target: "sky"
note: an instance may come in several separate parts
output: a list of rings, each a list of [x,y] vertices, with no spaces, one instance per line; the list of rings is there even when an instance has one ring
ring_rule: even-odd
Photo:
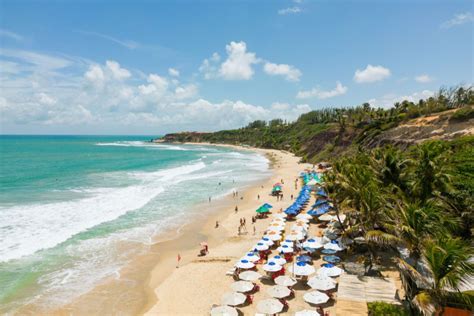
[[[330,0],[271,0],[221,1],[215,0],[137,1],[16,1],[0,0],[0,134],[84,134],[155,135],[179,131],[210,131],[241,127],[254,120],[280,118],[292,121],[303,113],[317,109],[340,106],[356,106],[368,101],[372,106],[386,108],[403,99],[414,101],[431,96],[441,87],[472,84],[474,75],[473,56],[473,34],[474,16],[473,1],[401,0],[346,1]]]

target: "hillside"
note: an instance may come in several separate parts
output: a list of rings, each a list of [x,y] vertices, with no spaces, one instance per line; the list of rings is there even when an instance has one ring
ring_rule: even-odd
[[[368,103],[352,108],[341,108],[317,110],[301,115],[296,122],[289,123],[276,119],[268,122],[262,121],[256,121],[243,128],[210,133],[188,132],[167,134],[162,138],[154,141],[163,142],[205,142],[247,145],[256,147],[288,150],[302,157],[304,161],[315,162],[355,151],[358,147],[371,148],[387,144],[391,144],[404,148],[431,139],[451,140],[460,136],[473,134],[474,118],[474,93],[472,88],[459,88],[440,91],[437,96],[416,103],[405,101],[395,104],[393,108],[387,109],[372,109]]]

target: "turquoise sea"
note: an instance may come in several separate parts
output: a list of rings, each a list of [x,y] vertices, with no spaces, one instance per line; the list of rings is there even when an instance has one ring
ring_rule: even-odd
[[[161,232],[178,229],[198,215],[192,206],[207,201],[210,195],[215,200],[232,191],[246,186],[269,175],[267,159],[255,153],[220,147],[194,145],[152,144],[147,141],[152,137],[122,136],[5,136],[0,137],[0,313],[11,311],[24,304],[31,303],[50,307],[61,306],[91,289],[100,281],[117,273],[130,259],[146,249]],[[119,245],[124,242],[136,244],[125,251]]]

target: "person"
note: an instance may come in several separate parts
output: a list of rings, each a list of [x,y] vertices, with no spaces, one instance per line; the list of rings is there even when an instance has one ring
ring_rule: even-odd
[[[238,229],[238,234],[240,237],[241,233],[241,226],[239,226]]]
[[[260,195],[258,193],[257,197],[258,201],[260,199]]]
[[[256,228],[254,224],[253,227],[253,235],[256,235]]]
[[[280,197],[280,201],[284,200],[283,199],[283,192]]]
[[[243,226],[246,226],[246,220],[247,219],[243,218]]]
[[[291,200],[293,200],[293,194],[291,194]]]
[[[236,204],[235,209],[235,213],[239,212],[238,211],[238,206]]]
[[[218,228],[219,226],[219,222],[217,221],[216,220],[215,228]]]
[[[209,195],[209,204],[211,201],[211,197]]]

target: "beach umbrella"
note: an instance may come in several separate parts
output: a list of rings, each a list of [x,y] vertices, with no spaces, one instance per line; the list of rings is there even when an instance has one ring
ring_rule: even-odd
[[[319,312],[312,310],[301,310],[303,311],[299,311],[294,314],[296,316],[320,316]]]
[[[279,235],[282,234],[278,231],[267,231],[266,235]]]
[[[270,212],[269,208],[262,206],[255,211],[260,214],[262,213],[266,213]]]
[[[267,244],[260,242],[255,245],[254,249],[258,251],[264,251],[269,249],[269,246]]]
[[[213,316],[238,316],[238,313],[236,309],[230,306],[224,305],[220,305],[222,306],[217,306],[212,308],[210,312],[210,315]]]
[[[222,304],[225,305],[235,306],[243,304],[247,299],[246,295],[236,292],[227,292],[229,293],[225,293],[222,297]]]
[[[270,261],[273,262],[277,263],[279,265],[284,265],[286,262],[285,258],[284,258],[281,256],[277,255],[273,257],[268,260],[270,263]]]
[[[316,194],[323,197],[327,197],[327,195],[324,189],[320,188],[317,192]]]
[[[281,235],[277,234],[266,234],[268,235],[264,235],[262,239],[265,238],[267,238],[273,241],[279,241],[281,239]]]
[[[312,216],[309,214],[305,213],[301,213],[297,215],[296,218],[299,219],[312,219]]]
[[[330,203],[327,200],[323,199],[318,199],[313,205],[313,207],[315,207],[327,204]]]
[[[254,287],[254,284],[250,282],[246,281],[238,281],[231,284],[231,288],[236,292],[241,292],[243,293],[251,291]]]
[[[239,261],[235,264],[235,267],[242,269],[249,269],[254,267],[255,265],[255,264],[245,259],[243,259]]]
[[[245,256],[240,259],[242,260],[246,260],[251,262],[255,262],[259,260],[260,260],[260,256],[259,256],[256,254],[252,252],[250,252],[245,255]]]
[[[273,272],[280,271],[282,268],[282,266],[272,261],[269,262],[263,265],[263,270],[269,272]]]
[[[293,241],[286,239],[282,242],[281,241],[281,246],[286,245],[290,247],[293,247],[294,245],[294,241]]]
[[[302,243],[303,247],[304,247],[316,249],[322,248],[324,246],[320,243],[316,241],[318,240],[314,239],[311,238]]]
[[[290,253],[294,252],[294,251],[293,247],[290,247],[286,245],[284,245],[277,248],[277,250],[278,252],[283,253]]]
[[[333,220],[333,216],[329,214],[324,214],[318,217],[320,218],[317,218],[321,221],[328,221],[328,222],[332,220]]]
[[[290,266],[289,269],[290,272],[296,275],[305,276],[311,275],[311,274],[315,273],[315,268],[312,266],[304,262],[297,262],[297,263]]]
[[[299,233],[292,233],[286,236],[287,239],[295,241],[296,240],[300,240],[304,239],[304,237],[302,233],[298,232]]]
[[[334,242],[329,242],[331,243],[327,243],[324,245],[324,249],[328,249],[338,251],[344,250],[336,243],[338,242],[332,243]]]
[[[273,315],[271,314],[276,314],[282,311],[284,306],[279,300],[275,299],[265,299],[267,300],[263,300],[258,303],[256,308],[259,313],[268,314]]]
[[[329,300],[329,296],[324,293],[317,291],[312,291],[312,292],[305,293],[303,297],[306,302],[316,305],[324,304],[325,303]]]
[[[320,251],[322,252],[320,253],[327,255],[332,255],[336,253],[338,251],[336,251],[332,249],[324,249]]]
[[[267,203],[266,203],[261,206],[263,206],[270,209],[271,208],[273,208],[273,206]]]
[[[246,281],[254,281],[262,277],[263,276],[259,273],[255,271],[245,271],[239,274],[239,279]]]
[[[307,212],[307,214],[314,216],[317,216],[325,214],[329,211],[328,209],[318,208],[317,209],[313,209]]]
[[[336,288],[337,284],[333,279],[327,276],[320,275],[316,275],[316,276],[310,278],[307,283],[312,289],[324,291],[332,290],[332,289]]]
[[[300,262],[311,263],[312,259],[310,256],[305,255],[301,255],[296,258],[298,262]]]
[[[335,277],[341,275],[343,272],[344,271],[340,268],[328,263],[329,264],[323,264],[323,267],[319,269],[318,268],[317,274],[319,275],[331,277]]]
[[[286,286],[286,287],[295,285],[297,282],[296,280],[288,276],[281,275],[283,276],[277,276],[279,277],[275,278],[275,282],[277,285]]]
[[[259,242],[259,243],[263,243],[271,247],[272,245],[273,247],[274,242],[268,238],[267,237],[263,237]]]
[[[330,263],[339,263],[341,261],[340,257],[333,255],[325,255],[327,256],[323,256],[323,260]]]
[[[267,293],[271,296],[275,298],[283,298],[288,297],[291,293],[291,291],[288,287],[280,285],[275,285],[277,286],[272,286],[271,288],[267,290]]]
[[[267,229],[267,231],[274,231],[279,233],[285,229],[284,226],[272,226],[270,225]]]

